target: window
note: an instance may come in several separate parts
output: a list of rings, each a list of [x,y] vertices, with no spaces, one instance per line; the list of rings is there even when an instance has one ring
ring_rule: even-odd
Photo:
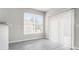
[[[42,15],[38,15],[30,13],[24,13],[24,34],[31,34],[42,33],[43,31],[43,16]]]

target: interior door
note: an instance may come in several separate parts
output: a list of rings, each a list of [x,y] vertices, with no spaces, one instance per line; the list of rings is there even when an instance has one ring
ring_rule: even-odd
[[[4,24],[0,24],[0,50],[8,50],[8,25]]]
[[[71,24],[72,26],[71,19],[72,21],[71,16],[71,12],[69,11],[65,12],[64,12],[58,15],[59,28],[59,39],[62,45],[63,45],[68,48],[71,48],[71,41],[72,43],[71,36],[72,38],[71,33],[72,32],[71,29],[72,31]]]

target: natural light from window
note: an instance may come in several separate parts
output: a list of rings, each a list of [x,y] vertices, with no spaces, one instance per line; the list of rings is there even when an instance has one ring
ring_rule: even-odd
[[[24,34],[34,34],[43,33],[43,16],[41,15],[34,14],[25,12],[24,15]]]

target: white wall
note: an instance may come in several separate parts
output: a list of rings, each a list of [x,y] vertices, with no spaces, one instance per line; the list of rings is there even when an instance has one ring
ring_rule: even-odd
[[[45,18],[45,36],[48,40],[48,23],[49,17],[50,19],[52,15],[53,16],[59,13],[61,13],[67,10],[72,9],[70,8],[54,8],[50,9],[47,13],[46,11]]]
[[[64,12],[68,10],[71,10],[71,8],[55,8],[57,9],[52,9],[46,13],[45,18],[45,31],[46,35],[45,35],[47,39],[49,39],[48,34],[49,36],[49,25],[48,27],[49,24],[48,23],[51,18],[51,17]],[[72,27],[72,44],[71,42],[72,45],[72,49],[74,46],[74,32],[73,34],[74,30],[74,27],[73,29],[74,25],[74,10],[72,10],[71,14],[72,12],[72,14],[70,18],[72,17],[72,24],[73,22]]]
[[[26,40],[31,39],[44,38],[44,34],[43,33],[36,35],[24,35],[24,12],[30,12],[39,14],[44,15],[44,13],[36,10],[31,9],[27,9],[15,8],[6,8],[8,9],[4,8],[2,9],[1,7],[0,12],[0,21],[8,22],[9,26],[9,42],[11,43],[12,42],[16,42]]]
[[[73,12],[73,10],[69,10],[67,11],[66,11],[51,17],[49,20],[48,24],[49,38],[51,40],[54,42],[59,43],[68,48],[72,48],[72,26],[71,28],[72,24],[73,16],[72,18]]]
[[[75,11],[75,29],[74,34],[75,32],[74,36],[75,34],[75,48],[79,49],[79,8],[77,8],[73,11]]]

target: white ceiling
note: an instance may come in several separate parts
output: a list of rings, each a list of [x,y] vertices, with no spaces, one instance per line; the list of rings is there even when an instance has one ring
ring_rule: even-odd
[[[55,11],[63,8],[32,8],[34,9],[45,12],[52,10],[52,12],[56,12]]]
[[[40,11],[46,12],[52,8],[33,8]]]

